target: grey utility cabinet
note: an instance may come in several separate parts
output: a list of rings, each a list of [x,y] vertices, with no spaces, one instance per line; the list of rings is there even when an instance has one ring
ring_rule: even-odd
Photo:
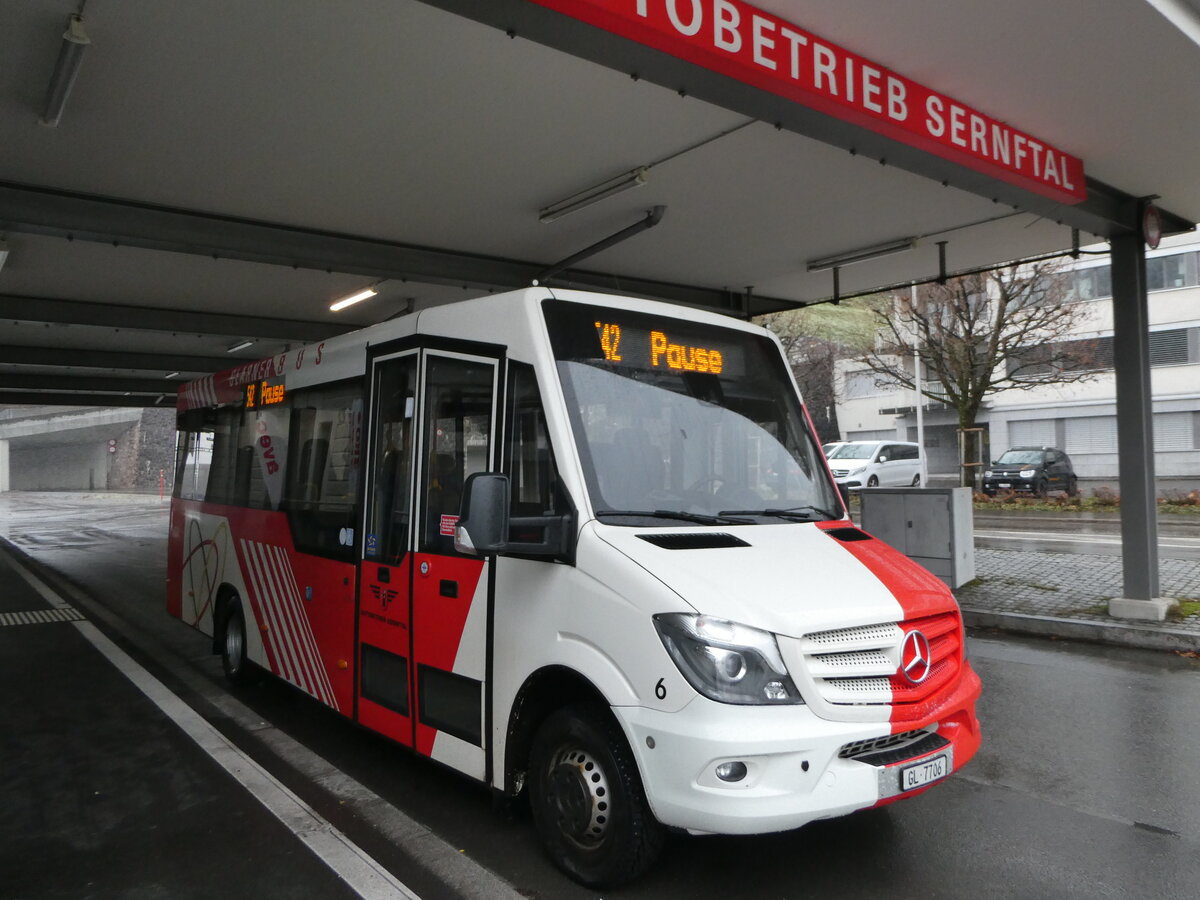
[[[863,530],[896,548],[943,580],[953,589],[975,579],[972,492],[968,487],[942,488],[903,487],[899,488],[864,488],[859,491],[861,506],[860,524]]]

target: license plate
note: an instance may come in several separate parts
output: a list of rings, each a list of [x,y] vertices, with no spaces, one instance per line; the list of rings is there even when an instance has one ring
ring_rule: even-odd
[[[1009,488],[1011,487],[1011,483],[998,483],[998,487],[1003,488]]]
[[[945,777],[948,773],[948,763],[947,756],[941,755],[901,769],[900,774],[900,791],[908,791],[932,783]]]

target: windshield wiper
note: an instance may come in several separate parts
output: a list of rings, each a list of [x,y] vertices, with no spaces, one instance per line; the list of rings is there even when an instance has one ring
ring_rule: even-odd
[[[769,508],[758,510],[722,510],[719,515],[745,516],[750,515],[775,517],[803,521],[812,521],[815,517],[809,512],[815,512],[827,520],[835,520],[841,518],[838,514],[816,506],[805,505],[784,509]]]
[[[595,512],[597,517],[634,517],[667,518],[707,525],[726,524],[754,524],[751,520],[731,518],[722,513],[716,516],[682,511],[660,510],[600,510]]]

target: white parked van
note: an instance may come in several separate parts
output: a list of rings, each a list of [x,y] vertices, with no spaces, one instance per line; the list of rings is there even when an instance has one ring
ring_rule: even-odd
[[[506,796],[527,793],[538,833],[553,862],[581,882],[598,887],[630,879],[650,865],[668,829],[726,834],[775,832],[917,795],[965,765],[981,743],[975,708],[981,685],[965,656],[962,619],[954,598],[940,580],[849,522],[776,337],[746,322],[662,303],[535,287],[429,309],[189,383],[179,396],[180,447],[168,555],[168,610],[209,636],[234,683],[268,670],[343,716]]]
[[[922,463],[919,445],[915,443],[888,441],[854,441],[840,444],[832,449],[828,455],[831,471],[837,483],[849,489],[882,486],[915,486],[921,482]]]

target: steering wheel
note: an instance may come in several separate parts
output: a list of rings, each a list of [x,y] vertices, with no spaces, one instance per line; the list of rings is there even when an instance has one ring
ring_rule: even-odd
[[[687,487],[687,492],[700,492],[711,495],[717,495],[725,484],[725,480],[719,476],[711,476],[704,476],[694,482]]]

